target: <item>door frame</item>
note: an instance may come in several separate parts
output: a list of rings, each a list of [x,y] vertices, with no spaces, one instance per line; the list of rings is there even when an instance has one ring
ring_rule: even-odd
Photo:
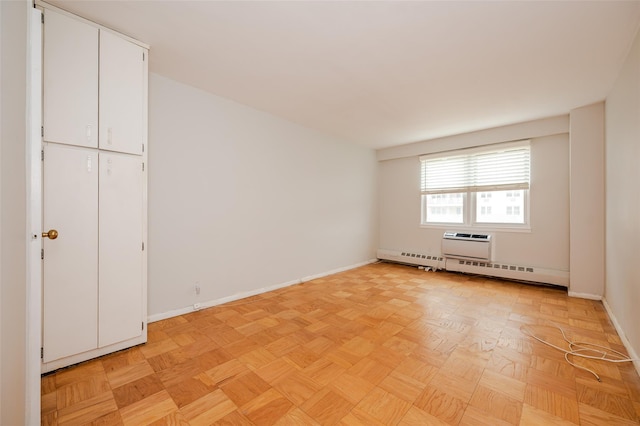
[[[40,424],[41,396],[41,363],[40,352],[42,337],[42,271],[41,254],[42,242],[41,238],[42,226],[42,164],[41,160],[42,140],[41,134],[42,118],[42,10],[32,7],[28,16],[27,31],[28,48],[27,57],[27,137],[25,149],[26,175],[27,248],[26,259],[26,334],[25,409],[25,424]]]

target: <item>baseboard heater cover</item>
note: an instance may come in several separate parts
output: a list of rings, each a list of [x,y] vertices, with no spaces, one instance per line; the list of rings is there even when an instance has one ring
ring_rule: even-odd
[[[411,265],[424,266],[436,269],[442,269],[444,266],[444,259],[443,257],[418,253],[414,251],[403,251],[383,249],[377,249],[377,259],[386,260]]]
[[[430,267],[436,270],[441,269],[454,272],[459,272],[527,282],[556,285],[565,287],[569,287],[569,272],[535,267],[477,260],[446,258],[436,255],[430,255],[409,250],[404,251],[385,249],[377,249],[377,259],[409,265]]]
[[[569,287],[569,272],[535,267],[497,263],[456,259],[446,259],[444,269],[448,271],[462,272],[520,281],[556,285],[565,287]]]

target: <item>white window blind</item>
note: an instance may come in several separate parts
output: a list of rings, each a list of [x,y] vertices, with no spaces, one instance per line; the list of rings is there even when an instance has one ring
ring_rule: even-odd
[[[497,145],[480,149],[464,150],[421,156],[421,194],[491,191],[515,189],[529,189],[530,173],[530,145],[528,141]]]

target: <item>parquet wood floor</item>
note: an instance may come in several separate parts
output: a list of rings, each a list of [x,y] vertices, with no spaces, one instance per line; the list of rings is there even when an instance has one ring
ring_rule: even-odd
[[[527,324],[550,341],[559,342],[559,331],[548,326],[552,322],[562,326],[573,339],[595,343],[626,353],[601,302],[571,298],[563,290],[440,272],[426,272],[405,266],[381,263],[367,266],[243,300],[150,324],[147,344],[55,372],[42,378],[42,424],[143,425],[572,425],[620,425],[640,423],[640,380],[631,363],[613,364],[600,361],[581,361],[602,376],[602,382],[565,362],[563,354],[529,338],[520,329]]]

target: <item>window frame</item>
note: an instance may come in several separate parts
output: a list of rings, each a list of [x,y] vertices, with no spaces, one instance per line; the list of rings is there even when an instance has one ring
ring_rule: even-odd
[[[531,170],[531,149],[530,140],[523,140],[514,142],[489,145],[467,149],[442,152],[420,157],[420,177],[421,181],[420,202],[420,228],[454,228],[462,230],[506,230],[514,232],[531,232],[530,213],[531,186],[529,181],[527,188],[515,188],[495,189],[495,191],[515,191],[522,190],[523,223],[491,222],[478,222],[477,217],[477,205],[480,193],[492,193],[491,189],[479,190],[468,189],[464,191],[458,190],[450,192],[436,192],[442,194],[461,193],[463,197],[463,222],[427,222],[428,194],[423,189],[423,168],[422,163],[425,158],[449,157],[468,154],[468,155],[479,154],[514,148],[527,147],[529,151],[529,177]]]

